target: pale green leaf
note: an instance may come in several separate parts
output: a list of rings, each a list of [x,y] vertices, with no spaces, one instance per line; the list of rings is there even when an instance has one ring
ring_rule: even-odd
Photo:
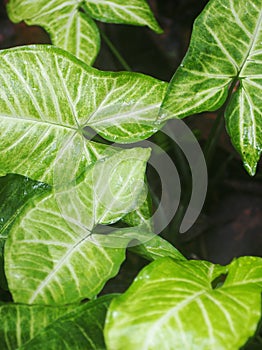
[[[0,51],[0,75],[2,83],[0,87],[0,174],[17,173],[52,185],[55,181],[59,181],[58,175],[54,177],[54,167],[62,168],[61,174],[70,174],[71,180],[80,175],[91,164],[106,153],[106,146],[93,143],[84,138],[85,127],[89,126],[99,133],[105,138],[119,142],[130,142],[145,138],[152,134],[156,129],[155,120],[166,89],[166,84],[147,76],[133,73],[119,73],[101,72],[87,66],[83,63],[64,51],[50,46],[31,46]]]
[[[61,187],[30,202],[24,209],[11,228],[5,247],[5,267],[9,288],[15,301],[30,304],[65,304],[79,301],[85,298],[92,298],[98,294],[107,280],[116,275],[125,255],[125,245],[110,248],[100,243],[98,235],[94,236],[96,225],[112,223],[118,220],[127,213],[136,208],[143,184],[146,162],[150,154],[148,149],[135,148],[128,150],[124,150],[102,159],[89,167],[79,180],[71,186]]]
[[[131,350],[141,349],[146,350],[162,349],[191,350],[238,350],[256,330],[257,323],[260,319],[261,307],[262,258],[243,257],[233,261],[230,265],[224,267],[201,261],[181,261],[165,258],[156,260],[141,271],[127,292],[113,300],[108,313],[105,329],[105,337],[108,350],[126,349]],[[221,274],[226,276],[225,282],[217,280]]]
[[[16,23],[24,20],[29,25],[40,25],[49,33],[53,44],[63,49],[68,51],[80,59],[91,65],[94,61],[100,49],[100,37],[98,28],[92,18],[106,22],[117,23],[122,23],[147,26],[160,34],[161,29],[157,23],[148,5],[145,0],[119,1],[120,0],[102,1],[98,0],[94,1],[90,0],[81,1],[77,0],[54,0],[50,1],[42,0],[9,0],[7,7],[9,16],[12,21]]]
[[[100,37],[98,29],[92,18],[91,18],[80,11],[81,7],[81,3],[77,0],[68,0],[70,1],[58,0],[49,1],[43,0],[10,0],[7,5],[8,14],[11,20],[16,23],[20,22],[24,20],[28,25],[38,25],[43,27],[50,35],[53,44],[63,49],[68,51],[80,59],[91,65],[94,61],[100,49]]]
[[[262,101],[261,97],[262,83],[261,65],[262,61],[262,0],[241,0],[237,1],[211,0],[195,22],[188,53],[172,79],[167,95],[163,103],[160,119],[165,120],[175,117],[180,118],[204,111],[213,111],[221,107],[226,100],[230,84],[233,95],[228,104],[225,114],[228,132],[235,147],[241,155],[246,169],[252,176],[255,172],[256,166],[261,154],[262,144]]]
[[[146,0],[86,0],[83,7],[87,10],[91,17],[104,22],[115,23],[120,23],[136,25],[141,26],[147,26],[153,30],[158,33],[162,33],[162,30],[159,26],[154,17]]]
[[[145,235],[141,237],[137,237],[138,241],[142,239],[142,244],[135,245],[135,246],[128,249],[132,251],[132,252],[137,254],[148,260],[152,261],[163,257],[171,257],[174,259],[182,260],[186,260],[186,258],[172,245],[167,241],[160,236],[158,235],[152,234],[150,239],[149,237],[146,241],[146,237]]]
[[[0,304],[0,348],[3,350],[13,350],[21,347],[23,344],[37,336],[38,333],[43,329],[63,315],[80,306],[72,305],[61,307],[40,306],[40,305],[33,306],[14,304]]]

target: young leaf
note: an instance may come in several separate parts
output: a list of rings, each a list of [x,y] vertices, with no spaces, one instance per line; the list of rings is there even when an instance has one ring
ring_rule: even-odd
[[[230,265],[224,267],[201,261],[181,261],[165,258],[156,260],[141,271],[127,292],[115,299],[110,306],[106,322],[105,333],[106,344],[108,350],[116,350],[124,348],[128,350],[143,349],[171,349],[184,350],[195,349],[208,350],[212,349],[231,350],[238,350],[254,332],[260,317],[261,307],[262,258],[243,257],[233,261]],[[224,283],[222,277],[228,274]]]
[[[7,287],[4,275],[4,261],[3,263],[4,255],[4,245],[11,227],[14,221],[19,214],[30,198],[41,194],[44,192],[49,190],[49,186],[43,183],[37,182],[27,178],[18,175],[12,174],[0,178],[0,285],[3,289],[7,289]]]
[[[31,340],[23,345],[20,349],[29,350],[37,350],[41,348],[43,344],[47,350],[68,349],[81,350],[85,349],[96,350],[106,350],[103,333],[104,324],[107,310],[111,301],[116,295],[107,295],[92,301],[90,301],[78,307],[73,311],[59,318],[40,332]]]
[[[118,220],[128,212],[135,208],[142,189],[146,163],[150,153],[148,149],[135,149],[124,150],[99,161],[87,169],[81,180],[69,187],[54,190],[50,193],[30,202],[20,215],[12,227],[5,246],[5,269],[9,287],[15,302],[31,304],[63,304],[77,302],[85,298],[92,298],[98,294],[107,280],[116,274],[125,256],[125,245],[118,248],[111,248],[100,244],[94,236],[96,225],[112,223]]]
[[[150,77],[133,73],[119,73],[101,72],[87,66],[64,51],[50,46],[34,46],[0,51],[0,74],[2,83],[0,87],[0,133],[1,137],[0,152],[0,169],[1,175],[8,173],[17,173],[50,184],[54,184],[54,167],[64,167],[62,174],[71,173],[72,180],[78,176],[105,151],[105,147],[88,141],[84,136],[84,128],[88,126],[101,134],[104,138],[118,142],[130,142],[145,138],[152,134],[156,129],[155,120],[166,89],[166,84]]]
[[[43,329],[60,317],[78,307],[77,305],[73,305],[58,307],[38,306],[40,305],[33,306],[14,304],[0,304],[0,317],[1,321],[0,326],[0,348],[3,349],[11,350],[19,348],[25,343],[36,336]]]
[[[87,0],[82,1],[76,0],[62,1],[64,0],[54,0],[50,1],[42,0],[9,0],[7,7],[8,13],[11,20],[16,23],[24,20],[29,25],[40,25],[49,33],[53,44],[72,53],[73,55],[91,65],[94,61],[100,49],[100,37],[98,28],[92,18],[105,22],[118,23],[123,23],[137,25],[146,25],[158,33],[162,32],[145,0],[132,0],[126,1],[113,0],[107,1],[101,0],[97,1]]]
[[[262,4],[261,0],[243,0],[235,1],[211,0],[195,22],[189,49],[187,54],[172,80],[166,97],[163,103],[160,119],[164,120],[175,117],[180,118],[204,111],[213,111],[222,106],[226,99],[230,85],[233,92],[228,104],[225,114],[227,129],[233,144],[241,155],[246,169],[253,176],[261,153],[262,145],[262,101],[261,97],[262,83],[261,67],[262,59],[262,14],[261,10]]]

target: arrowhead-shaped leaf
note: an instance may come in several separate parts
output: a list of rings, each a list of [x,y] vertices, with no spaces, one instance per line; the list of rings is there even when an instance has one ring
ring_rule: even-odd
[[[244,257],[233,261],[230,265],[224,267],[201,261],[181,261],[168,258],[159,259],[155,261],[141,271],[127,292],[115,299],[110,306],[106,322],[105,337],[108,350],[119,350],[124,348],[128,350],[144,349],[142,350],[169,349],[184,350],[195,349],[208,350],[212,349],[231,350],[238,350],[254,332],[260,318],[261,306],[262,274],[262,258]],[[224,281],[218,279],[221,274],[227,277]]]
[[[50,184],[54,184],[54,168],[60,167],[62,174],[71,174],[71,181],[78,176],[105,151],[105,146],[92,143],[84,137],[85,127],[89,126],[105,138],[119,142],[130,142],[145,138],[156,130],[155,122],[159,108],[166,89],[166,84],[147,76],[133,73],[117,73],[101,72],[87,66],[83,63],[64,51],[53,47],[42,46],[38,47],[28,47],[5,50],[0,53],[0,75],[2,83],[0,87],[0,133],[1,137],[0,152],[0,174],[17,173]],[[55,181],[59,181],[57,175]]]
[[[54,0],[50,1],[42,0],[10,0],[7,5],[8,13],[11,20],[16,23],[24,20],[29,25],[40,25],[49,33],[53,44],[68,51],[80,59],[91,65],[94,61],[100,49],[100,37],[98,28],[92,18],[105,22],[120,23],[147,26],[159,33],[161,29],[158,25],[148,5],[145,0],[119,1],[120,0],[100,1],[84,0],[86,1],[72,0],[67,1],[61,0]]]
[[[235,147],[241,155],[246,169],[252,176],[255,172],[256,166],[261,154],[262,144],[262,101],[261,97],[262,87],[262,9],[262,0],[241,0],[237,1],[211,0],[195,22],[189,49],[187,54],[172,80],[166,97],[163,103],[160,119],[164,120],[175,117],[180,118],[204,111],[213,111],[222,106],[226,99],[230,85],[234,95],[229,100],[225,115],[228,132]]]
[[[107,309],[114,295],[108,295],[98,299],[78,305],[71,305],[63,307],[59,307],[41,306],[37,305],[32,306],[15,304],[8,304],[0,306],[0,315],[1,319],[0,330],[0,343],[1,349],[13,350],[14,349],[54,349],[54,350],[67,348],[76,350],[89,349],[100,350],[105,349],[103,334],[104,323]]]
[[[5,247],[5,267],[9,288],[16,302],[32,304],[65,304],[79,301],[85,298],[92,298],[98,294],[107,280],[116,274],[125,256],[125,246],[118,248],[109,248],[100,244],[99,235],[93,235],[96,225],[101,224],[113,223],[136,207],[143,184],[146,162],[150,154],[148,149],[135,149],[124,150],[101,160],[89,167],[78,182],[69,187],[53,190],[41,197],[38,197],[27,205],[13,225],[9,234]]]

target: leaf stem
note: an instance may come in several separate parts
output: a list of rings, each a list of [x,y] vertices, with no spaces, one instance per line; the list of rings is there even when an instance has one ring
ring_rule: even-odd
[[[117,59],[126,71],[130,71],[131,73],[132,69],[131,68],[120,53],[117,49],[113,44],[106,34],[105,34],[103,30],[100,30],[101,36],[113,54]]]
[[[113,54],[120,63],[125,70],[128,71],[132,72],[132,70],[131,68],[123,57],[102,29],[100,27],[100,34],[102,38],[109,48]],[[87,16],[90,16],[89,12],[84,2],[80,6]]]
[[[205,156],[207,167],[209,170],[211,165],[213,156],[220,136],[223,129],[224,123],[224,109],[220,110],[216,118],[206,143],[203,151]]]

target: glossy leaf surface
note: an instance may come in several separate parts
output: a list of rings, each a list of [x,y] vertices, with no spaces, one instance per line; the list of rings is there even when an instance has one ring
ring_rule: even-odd
[[[71,174],[71,180],[80,175],[87,167],[105,154],[105,145],[94,144],[85,138],[85,127],[91,127],[105,138],[118,142],[130,142],[145,138],[152,134],[156,129],[155,120],[166,89],[166,84],[147,76],[133,73],[119,73],[101,72],[87,66],[64,51],[56,48],[43,46],[38,47],[34,46],[1,51],[0,56],[0,75],[3,83],[0,87],[0,133],[1,137],[0,152],[0,172],[3,176],[7,173],[17,173],[52,185],[56,181],[60,182],[58,175],[54,180],[54,168],[61,168],[61,174]]]
[[[187,54],[172,80],[166,97],[163,103],[160,119],[165,120],[175,117],[180,118],[205,111],[213,111],[221,107],[226,100],[230,86],[232,95],[229,100],[225,114],[227,129],[233,144],[241,155],[246,169],[252,176],[255,172],[256,166],[261,154],[262,144],[262,101],[261,97],[262,87],[262,76],[261,72],[262,56],[262,0],[245,0],[235,1],[211,0],[195,22],[189,49]]]
[[[20,350],[37,350],[42,347],[49,350],[66,349],[64,348],[78,350],[86,349],[95,350],[106,350],[104,342],[103,330],[107,309],[113,297],[112,295],[108,295],[86,303],[78,307],[73,311],[61,317],[41,331],[30,341],[22,346]]]
[[[261,314],[262,266],[262,258],[244,257],[235,260],[229,265],[224,267],[203,261],[181,261],[165,258],[156,260],[141,271],[127,292],[115,299],[110,306],[106,322],[105,335],[108,350],[126,349],[130,350],[141,349],[145,350],[149,349],[206,350],[214,349],[225,350],[238,350],[255,331]]]
[[[162,32],[156,21],[146,1],[142,0],[121,1],[117,0],[103,1],[105,0],[84,0],[86,1],[72,0],[67,1],[59,0],[54,0],[50,1],[42,0],[9,0],[7,7],[9,16],[12,21],[16,23],[24,20],[29,25],[40,25],[49,33],[53,44],[71,53],[88,64],[93,63],[100,49],[100,38],[99,31],[93,19],[96,19],[104,22],[130,24],[143,26],[147,26],[157,32]]]
[[[125,256],[125,246],[112,248],[103,245],[103,235],[94,236],[96,225],[113,223],[137,206],[137,202],[143,185],[146,162],[150,154],[149,150],[136,148],[128,150],[124,150],[99,161],[94,165],[88,168],[81,180],[69,187],[54,190],[30,202],[20,215],[12,227],[5,248],[5,269],[9,287],[13,297],[16,302],[32,304],[65,304],[80,301],[85,298],[92,298],[98,294],[107,280],[116,274]]]
[[[114,296],[111,294],[93,301],[87,302],[81,305],[71,305],[64,307],[32,306],[15,304],[8,304],[0,306],[1,323],[0,326],[0,341],[1,349],[11,350],[16,349],[58,349],[97,349],[101,350],[105,348],[103,336],[103,329],[106,312],[110,302]]]

